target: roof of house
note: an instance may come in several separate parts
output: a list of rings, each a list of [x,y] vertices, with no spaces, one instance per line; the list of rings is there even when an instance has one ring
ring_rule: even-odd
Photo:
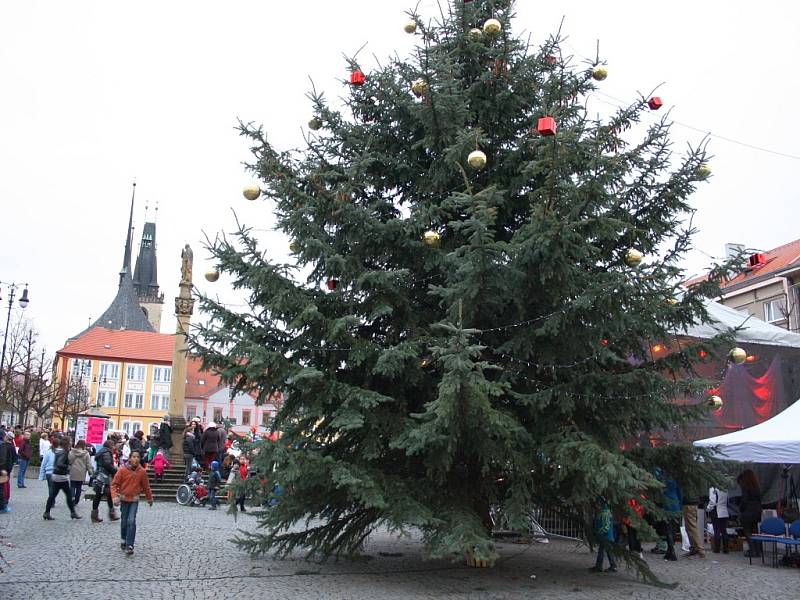
[[[187,381],[185,395],[186,398],[203,398],[209,396],[223,386],[220,376],[206,371],[201,371],[202,362],[200,358],[195,356],[189,355],[187,362],[187,373],[186,377]]]
[[[747,286],[751,284],[771,279],[781,272],[793,268],[800,268],[800,239],[798,239],[763,253],[766,261],[760,266],[748,268],[729,280],[720,285],[723,291]],[[686,287],[705,280],[708,275],[701,275],[685,282]]]
[[[160,363],[171,364],[175,341],[174,334],[163,334],[147,331],[113,329],[95,326],[71,340],[57,353],[67,356],[114,359],[135,362]]]

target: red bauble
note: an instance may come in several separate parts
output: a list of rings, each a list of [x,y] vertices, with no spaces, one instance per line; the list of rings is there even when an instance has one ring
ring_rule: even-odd
[[[660,109],[663,104],[663,103],[660,97],[652,97],[648,100],[647,104],[651,110],[656,110]]]
[[[600,344],[605,347],[607,347],[609,344],[609,340],[607,339],[601,339]]]
[[[328,289],[332,291],[336,289],[337,289],[339,283],[337,279],[331,279],[328,280],[326,284]]]
[[[545,61],[548,65],[553,66],[557,63],[557,58],[554,54],[549,54],[544,57]]]
[[[357,69],[351,73],[350,80],[351,85],[360,86],[364,84],[366,80],[364,73],[359,69]]]
[[[540,135],[547,136],[551,136],[555,135],[557,130],[557,126],[556,122],[554,118],[550,116],[546,116],[539,119],[537,126],[537,130]]]

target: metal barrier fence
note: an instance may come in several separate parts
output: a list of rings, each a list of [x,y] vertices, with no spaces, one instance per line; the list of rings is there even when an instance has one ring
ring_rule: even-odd
[[[520,530],[510,526],[500,507],[495,506],[491,508],[490,514],[494,525],[494,531],[498,534],[510,534],[527,535],[535,538],[546,539],[552,538],[574,540],[585,540],[583,522],[578,516],[560,511],[538,507],[532,509],[528,515],[526,530]]]

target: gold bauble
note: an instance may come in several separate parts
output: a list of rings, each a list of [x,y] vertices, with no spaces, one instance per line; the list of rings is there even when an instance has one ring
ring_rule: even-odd
[[[420,97],[424,96],[428,90],[428,85],[426,81],[421,78],[417,78],[412,84],[411,89],[415,96]]]
[[[492,35],[496,35],[502,30],[502,26],[499,20],[491,18],[484,23],[483,28],[483,32]]]
[[[204,275],[206,280],[210,282],[215,282],[219,279],[220,273],[216,269],[212,269],[207,271],[206,271]]]
[[[301,248],[299,242],[295,240],[292,240],[289,245],[289,248],[291,252],[295,253],[299,252]]]
[[[715,408],[719,408],[723,406],[723,401],[721,397],[717,395],[713,395],[708,398],[708,406]]]
[[[313,117],[313,118],[309,120],[308,125],[309,129],[314,130],[314,131],[319,130],[322,126],[323,125],[322,120],[317,117]]]
[[[671,297],[666,300],[666,301],[669,305],[673,306],[678,304],[678,300],[676,298],[672,297]]]
[[[631,267],[635,267],[639,265],[642,261],[643,257],[643,253],[639,251],[634,248],[631,248],[626,251],[624,256],[624,260],[627,265]]]
[[[423,241],[427,246],[432,247],[439,247],[441,238],[439,233],[432,230],[427,230],[423,235]]]
[[[739,347],[735,347],[729,352],[729,356],[732,362],[736,364],[740,364],[744,363],[747,357],[747,354],[745,350]]]
[[[477,40],[476,41],[481,39],[482,33],[481,29],[477,28],[473,28],[469,30],[469,35],[470,39],[475,40]]]
[[[404,31],[409,34],[414,34],[417,28],[417,24],[416,21],[408,21],[404,26]]]
[[[479,169],[483,168],[486,164],[487,160],[485,153],[480,150],[475,150],[468,155],[468,163],[472,168]]]
[[[247,185],[243,190],[243,194],[246,199],[253,201],[259,198],[261,194],[260,188],[256,185]]]
[[[595,66],[592,70],[592,78],[598,81],[601,81],[606,79],[608,75],[608,71],[605,67],[601,66]]]
[[[710,166],[706,163],[702,163],[696,168],[697,175],[702,178],[706,178],[711,175],[711,170]]]

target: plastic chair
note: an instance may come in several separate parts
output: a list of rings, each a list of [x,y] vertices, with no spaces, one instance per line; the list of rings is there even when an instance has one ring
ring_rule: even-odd
[[[795,538],[800,538],[800,518],[791,524],[789,528],[789,535]]]
[[[780,517],[771,517],[761,522],[759,530],[761,534],[776,536],[786,536],[786,523]]]

